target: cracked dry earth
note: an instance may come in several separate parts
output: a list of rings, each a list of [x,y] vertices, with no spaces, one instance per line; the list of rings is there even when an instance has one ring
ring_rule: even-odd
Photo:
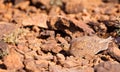
[[[120,68],[120,0],[65,0],[0,0],[0,72],[119,72]]]

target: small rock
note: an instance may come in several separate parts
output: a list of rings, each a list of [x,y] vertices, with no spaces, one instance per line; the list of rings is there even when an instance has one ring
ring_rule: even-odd
[[[81,0],[76,1],[72,0],[69,0],[71,1],[68,1],[65,7],[66,7],[66,11],[69,13],[77,13],[81,12],[84,8],[81,2]]]
[[[17,45],[17,48],[21,51],[25,53],[29,51],[29,50],[25,42],[23,40],[21,43],[20,41]]]
[[[68,51],[69,50],[69,46],[70,46],[67,41],[63,38],[58,36],[59,37],[56,37],[57,40],[59,40],[57,41],[61,43],[63,50]]]
[[[76,61],[68,61],[68,60],[64,62],[64,67],[68,68],[76,66],[78,66],[80,64]]]
[[[120,64],[116,64],[108,61],[106,62],[104,62],[99,64],[94,67],[95,71],[96,72],[119,72],[120,68]]]
[[[10,72],[8,70],[0,69],[0,72]]]
[[[8,21],[12,19],[12,11],[9,11],[4,14],[4,18],[8,19]]]
[[[28,35],[27,42],[28,40],[28,45],[29,49],[33,49],[31,50],[36,51],[40,49],[41,42],[42,41],[38,39],[33,37],[34,36],[30,36],[30,38]]]
[[[15,31],[16,27],[14,24],[6,22],[0,22],[0,39],[2,39],[4,35],[7,35]]]
[[[65,58],[63,54],[58,53],[57,56],[58,60],[63,61],[65,60]]]
[[[107,51],[108,51],[109,55],[116,59],[118,61],[120,61],[120,50],[117,45],[117,43],[116,45],[113,41],[112,43],[110,43],[109,47]]]
[[[116,37],[115,40],[115,41],[119,46],[120,44],[120,37]]]
[[[33,25],[38,26],[44,28],[48,28],[47,23],[47,15],[45,14],[37,14],[33,15],[29,16],[30,17],[23,18],[22,23],[24,26],[28,26]]]
[[[40,72],[35,63],[33,59],[27,59],[24,61],[25,67],[26,69],[31,72]]]
[[[52,52],[57,53],[58,53],[63,49],[59,46],[55,46],[52,50]]]
[[[39,60],[53,60],[53,56],[49,51],[47,54],[41,53],[41,55],[37,55],[39,56],[35,57]]]
[[[26,52],[25,55],[26,60],[27,58],[32,59],[34,59],[34,57],[37,57],[37,53],[34,51],[28,51],[30,52]]]
[[[90,67],[81,68],[79,67],[74,67],[76,68],[71,68],[67,71],[70,72],[94,72],[94,69]]]
[[[62,72],[62,67],[58,65],[54,65],[50,64],[49,68],[49,72]]]
[[[51,37],[55,37],[55,32],[51,30],[52,31],[48,30],[43,30],[40,34],[41,39],[42,38]]]
[[[77,66],[68,68],[62,67],[58,65],[50,65],[49,68],[50,72],[94,72],[94,69],[90,67],[80,68],[82,67]]]
[[[51,51],[55,53],[57,53],[61,51],[63,49],[59,46],[58,46],[57,42],[53,39],[49,40],[41,46],[42,50],[45,51]]]
[[[89,9],[93,7],[94,5],[94,7],[101,4],[101,0],[96,1],[94,0],[76,0],[78,1],[70,0],[69,1],[65,0],[62,0],[64,1],[68,1],[66,3],[65,7],[67,12],[70,13],[79,13],[86,9]]]
[[[48,66],[49,61],[45,60],[36,60],[35,63],[39,68],[46,68],[47,70]]]
[[[5,56],[3,60],[4,60],[4,64],[6,65],[7,69],[17,70],[23,68],[24,66],[22,62],[22,56],[13,49],[15,48],[11,48],[10,51],[9,55]]]
[[[82,64],[82,60],[80,58],[76,58],[72,56],[68,57],[66,59],[63,63],[63,67],[68,68],[77,67],[75,66],[80,66]]]
[[[22,2],[21,2],[15,5],[16,8],[19,8],[24,10],[25,8],[26,10],[30,3],[29,1],[24,1]]]
[[[1,41],[0,42],[0,57],[2,57],[8,54],[9,53],[8,46],[5,42]]]

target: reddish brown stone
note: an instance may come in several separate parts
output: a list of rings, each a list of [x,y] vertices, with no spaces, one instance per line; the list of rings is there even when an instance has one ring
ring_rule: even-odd
[[[16,69],[14,70],[20,69],[24,67],[22,60],[22,56],[13,49],[15,48],[11,48],[10,51],[9,55],[5,56],[4,59],[4,64],[6,65],[7,69],[11,69],[13,70]]]

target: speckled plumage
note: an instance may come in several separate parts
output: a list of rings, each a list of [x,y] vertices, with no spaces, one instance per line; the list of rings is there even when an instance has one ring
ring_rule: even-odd
[[[84,36],[82,37],[81,37],[74,39],[71,41],[70,52],[71,54],[77,57],[92,57],[99,52],[103,50],[106,50],[108,48],[108,44],[111,42],[112,38],[110,37],[106,39],[100,38],[97,36]]]

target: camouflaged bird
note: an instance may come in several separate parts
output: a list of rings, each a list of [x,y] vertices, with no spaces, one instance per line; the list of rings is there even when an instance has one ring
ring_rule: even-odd
[[[82,36],[84,37],[80,37],[72,40],[71,42],[70,49],[70,53],[76,57],[80,57],[83,58],[83,57],[85,58],[89,58],[95,56],[95,54],[96,54],[101,51],[106,50],[108,48],[108,44],[112,41],[112,38],[110,37],[106,39],[100,38],[97,36]]]

